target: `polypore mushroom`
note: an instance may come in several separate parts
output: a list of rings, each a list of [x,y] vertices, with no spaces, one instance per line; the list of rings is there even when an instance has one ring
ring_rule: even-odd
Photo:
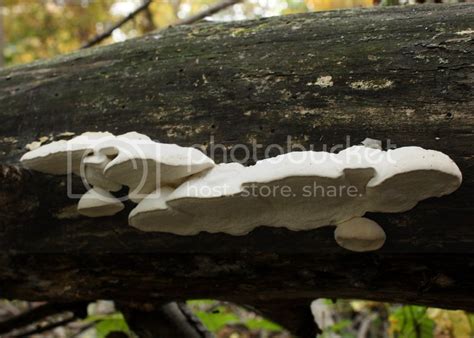
[[[141,201],[129,216],[129,224],[145,231],[161,231],[184,235],[196,234],[202,231],[243,235],[261,225],[287,228],[291,230],[307,230],[329,225],[336,225],[335,239],[344,247],[358,251],[374,250],[382,246],[385,236],[383,231],[376,223],[361,217],[367,212],[402,212],[412,208],[423,199],[449,194],[458,188],[463,178],[456,164],[446,154],[417,147],[407,147],[386,151],[366,140],[366,146],[354,146],[335,154],[324,152],[294,152],[257,162],[255,166],[245,167],[236,163],[216,165],[211,159],[195,149],[169,144],[156,143],[146,136],[134,132],[115,137],[108,133],[87,133],[68,141],[54,142],[25,154],[21,162],[33,169],[54,174],[73,172],[85,177],[94,188],[84,195],[79,204],[79,212],[92,217],[114,214],[123,208],[123,204],[106,190],[114,191],[125,185],[130,188],[129,197],[134,201]]]
[[[366,138],[360,143],[366,147],[377,149],[382,149],[382,141],[380,140],[370,138]]]
[[[238,196],[241,191],[242,179],[241,174],[245,167],[237,163],[221,164],[191,177],[176,189],[168,188],[161,188],[144,198],[131,212],[129,216],[129,224],[145,231],[158,231],[169,232],[182,235],[193,235],[205,230],[211,232],[224,232],[236,235],[243,234],[247,226],[249,230],[259,225],[260,218],[255,216],[255,211],[250,212],[251,207],[258,209],[259,205],[250,202],[250,198],[233,200],[231,196]],[[236,207],[232,213],[231,206],[233,202]]]
[[[349,250],[359,252],[371,251],[376,250],[382,247],[385,241],[386,237],[384,230],[375,222],[369,219],[362,217],[357,217],[341,223],[337,225],[334,235],[336,242],[342,247]]]
[[[95,217],[110,216],[115,214],[122,210],[124,207],[123,203],[118,199],[107,191],[97,187],[94,188],[85,193],[81,198],[78,204],[77,211],[78,209],[79,214],[90,217]]]
[[[211,167],[215,165],[212,159],[196,149],[188,147],[183,147],[173,144],[165,144],[154,142],[146,136],[136,133],[129,133],[118,136],[109,142],[102,145],[104,149],[117,149],[117,156],[106,165],[104,169],[104,175],[112,181],[118,182],[129,187],[129,196],[131,200],[137,202],[153,191],[162,186],[175,186],[182,182],[184,178]]]
[[[68,141],[59,141],[48,144],[25,154],[20,160],[27,168],[46,173],[59,175],[73,173],[82,177],[95,188],[85,195],[79,204],[83,214],[93,212],[88,210],[96,205],[107,212],[117,209],[119,204],[110,200],[113,196],[105,191],[118,191],[124,184],[130,188],[129,196],[132,200],[138,201],[161,186],[175,186],[182,182],[185,178],[198,172],[214,166],[214,162],[202,153],[193,148],[186,148],[171,144],[163,144],[152,141],[148,136],[133,132],[117,136],[107,132],[87,132]],[[95,199],[99,196],[110,198],[105,205]]]
[[[59,175],[68,174],[68,162],[67,141],[61,140],[50,143],[30,151],[23,155],[20,160],[24,166],[37,171],[50,174]]]
[[[354,145],[336,155],[323,152],[305,152],[291,153],[260,161],[254,166],[246,167],[236,164],[223,164],[197,174],[187,180],[173,191],[163,194],[148,195],[131,213],[128,219],[131,225],[146,231],[161,231],[184,235],[192,235],[202,231],[227,233],[235,235],[242,235],[261,225],[276,227],[285,227],[291,230],[306,230],[328,225],[337,225],[363,215],[367,212],[402,212],[414,207],[418,201],[426,198],[448,194],[457,189],[461,182],[461,173],[453,161],[442,153],[417,147],[409,147],[386,151]]]
[[[84,166],[83,167],[84,172],[82,173],[86,180],[88,184],[101,188],[108,191],[117,191],[121,189],[122,185],[118,183],[111,180],[104,175],[104,169],[110,161],[109,157],[103,153],[100,152],[95,154],[85,157],[83,161]]]
[[[25,153],[20,160],[25,167],[44,173],[58,175],[63,175],[74,172],[75,173],[79,172],[82,159],[87,155],[93,152],[92,147],[98,142],[100,142],[107,138],[113,137],[113,135],[107,132],[87,132],[68,141],[62,140],[53,142],[42,146],[38,148]]]

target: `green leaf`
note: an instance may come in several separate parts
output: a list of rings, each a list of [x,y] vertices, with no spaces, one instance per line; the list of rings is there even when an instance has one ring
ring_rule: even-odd
[[[336,333],[342,333],[343,330],[347,328],[352,324],[351,320],[345,319],[344,319],[334,323],[331,327],[330,325],[329,329]]]
[[[235,315],[231,313],[217,312],[213,313],[209,313],[202,311],[198,311],[194,313],[210,331],[215,333],[222,328],[227,324],[233,324],[239,322],[239,318]]]
[[[277,331],[283,331],[283,328],[277,324],[265,319],[250,319],[244,323],[249,329],[254,330],[258,329],[258,330]]]
[[[259,316],[253,316],[249,318],[246,316],[238,316],[239,311],[235,312],[235,306],[230,306],[225,304],[219,305],[220,303],[214,300],[193,300],[186,303],[192,307],[194,313],[210,331],[216,333],[221,329],[227,325],[238,324],[246,326],[249,330],[263,330],[267,331],[280,332],[284,330],[283,328],[276,324]],[[240,311],[246,312],[245,310],[241,309]]]
[[[105,338],[110,332],[115,331],[120,331],[125,333],[130,334],[129,328],[122,314],[120,313],[115,313],[108,315],[96,315],[88,316],[85,320],[89,322],[99,321],[95,326],[97,338]]]
[[[432,338],[435,325],[434,321],[427,316],[427,308],[420,306],[400,306],[391,314],[390,319],[392,325],[391,330],[396,337],[413,338]]]

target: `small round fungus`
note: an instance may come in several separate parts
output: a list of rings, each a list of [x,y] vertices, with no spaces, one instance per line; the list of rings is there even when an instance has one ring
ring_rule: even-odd
[[[122,202],[107,191],[100,188],[93,188],[83,195],[80,200],[78,206],[78,210],[79,214],[90,217],[97,217],[110,216],[115,214],[121,211],[124,207]]]
[[[342,247],[351,251],[360,252],[373,251],[382,247],[385,241],[386,237],[384,230],[375,222],[367,218],[361,217],[356,217],[337,225],[334,235],[336,242]]]

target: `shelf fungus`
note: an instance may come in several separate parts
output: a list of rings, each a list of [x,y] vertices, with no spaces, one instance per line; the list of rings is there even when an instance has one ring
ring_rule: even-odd
[[[114,196],[109,192],[100,188],[93,188],[89,190],[80,198],[77,209],[79,214],[90,217],[94,217],[109,216],[116,214],[124,208],[124,204],[120,200]]]
[[[169,186],[176,187],[188,177],[196,173],[214,166],[214,161],[196,149],[188,147],[183,147],[173,144],[167,144],[154,142],[147,136],[132,132],[117,137],[102,144],[96,151],[105,152],[115,149],[117,154],[103,169],[104,176],[113,181],[118,182],[129,187],[129,196],[132,201],[138,202],[161,186]]]
[[[49,143],[28,152],[22,156],[21,161],[23,165],[31,169],[48,174],[59,175],[63,175],[71,173],[79,173],[82,161],[86,156],[93,153],[94,146],[106,140],[114,137],[111,133],[105,132],[87,132],[68,141],[62,140]]]
[[[341,247],[354,251],[370,251],[379,249],[385,243],[385,234],[381,226],[363,216],[368,212],[394,213],[408,211],[423,199],[451,194],[461,185],[462,175],[455,163],[443,153],[418,147],[405,147],[393,150],[383,151],[379,147],[355,146],[345,149],[337,154],[311,151],[293,152],[259,161],[255,165],[246,167],[237,163],[215,165],[213,161],[196,149],[158,143],[141,134],[131,133],[115,136],[104,132],[104,142],[91,142],[89,147],[83,148],[79,168],[85,167],[85,178],[94,188],[86,194],[91,197],[79,202],[79,212],[92,217],[112,214],[122,209],[110,193],[123,185],[128,186],[130,199],[138,204],[129,214],[129,224],[143,231],[169,232],[180,235],[194,235],[200,232],[221,233],[243,236],[259,226],[284,227],[293,230],[306,230],[326,226],[336,226],[335,240]],[[79,158],[76,147],[69,153],[64,150],[68,145],[52,143],[25,154],[22,160],[25,165],[36,170],[56,174],[71,172],[54,163],[48,163],[47,156],[59,162],[67,153],[74,164]],[[108,197],[106,205],[93,201],[98,197]],[[91,209],[90,204],[98,206]],[[77,173],[77,167],[72,172]]]
[[[78,212],[91,217],[109,216],[120,211],[124,207],[118,208],[119,204],[112,200],[112,196],[109,192],[119,191],[124,185],[129,187],[128,197],[135,202],[139,201],[162,185],[177,187],[186,177],[213,166],[215,162],[196,149],[183,147],[172,144],[163,144],[152,141],[148,136],[133,132],[117,136],[107,132],[87,132],[68,141],[59,141],[48,144],[27,153],[20,159],[23,165],[31,169],[45,173],[58,175],[75,174],[81,177],[91,190],[83,197],[88,197],[87,201],[80,201]],[[104,198],[103,204],[99,203],[100,196]],[[96,208],[92,208],[94,203],[98,204]]]
[[[342,247],[349,250],[359,252],[371,251],[376,250],[382,247],[385,241],[386,237],[385,233],[381,226],[375,222],[367,218],[361,217],[356,217],[337,225],[334,235],[336,242]]]

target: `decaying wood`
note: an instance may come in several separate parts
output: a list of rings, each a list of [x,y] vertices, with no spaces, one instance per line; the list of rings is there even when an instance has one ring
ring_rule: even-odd
[[[474,110],[473,40],[474,4],[462,4],[329,12],[231,23],[176,27],[154,35],[0,71],[0,159],[4,162],[0,186],[1,215],[0,224],[0,286],[2,297],[42,300],[76,301],[106,298],[127,302],[156,302],[207,297],[267,308],[269,304],[305,304],[317,297],[360,298],[474,310],[473,149]],[[317,150],[345,143],[348,135],[354,144],[369,136],[398,146],[413,145],[443,151],[454,159],[465,176],[462,187],[450,196],[424,201],[407,213],[369,215],[386,229],[388,240],[381,250],[371,253],[351,253],[335,245],[332,228],[301,232],[261,227],[244,237],[215,234],[182,237],[159,233],[143,233],[126,225],[131,204],[118,216],[95,219],[79,217],[74,208],[76,201],[67,199],[67,179],[28,172],[15,166],[26,145],[43,137],[58,139],[68,134],[102,130],[119,133],[137,130],[159,140],[187,146],[198,144],[211,154],[215,144],[223,144],[213,154],[217,162],[228,160],[231,152],[239,159],[245,154],[236,145],[262,144],[245,164],[264,157],[264,148],[272,143],[285,146],[289,135],[294,142]],[[76,180],[73,185],[80,192],[80,183]]]

